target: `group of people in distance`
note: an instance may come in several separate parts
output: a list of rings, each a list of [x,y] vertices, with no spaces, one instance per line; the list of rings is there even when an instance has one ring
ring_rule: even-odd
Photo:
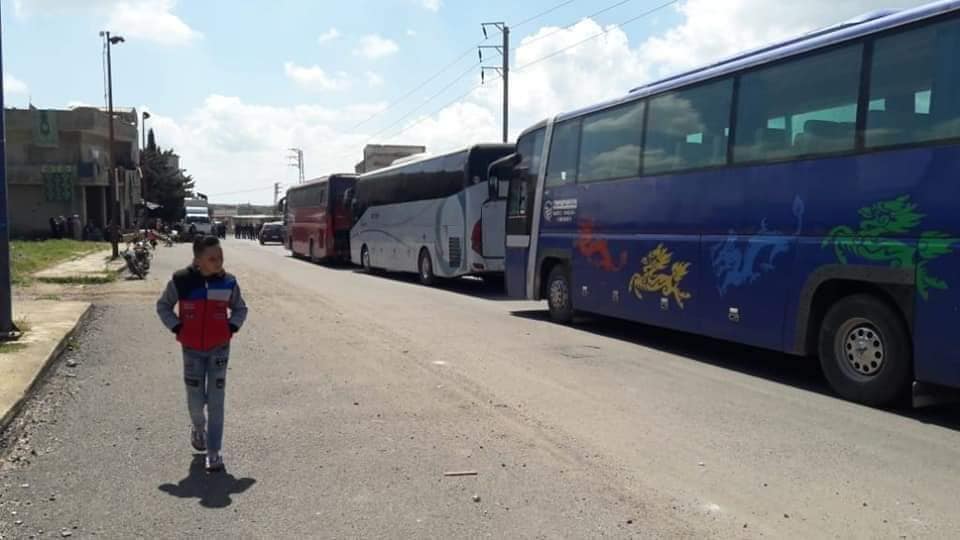
[[[243,239],[254,240],[258,239],[261,227],[261,225],[245,224],[237,224],[234,230],[236,239]]]

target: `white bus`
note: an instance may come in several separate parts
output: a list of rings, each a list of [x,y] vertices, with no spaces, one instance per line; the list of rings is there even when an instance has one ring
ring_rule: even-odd
[[[432,284],[436,277],[450,278],[468,275],[502,275],[504,267],[504,251],[505,201],[498,197],[495,185],[488,183],[488,169],[491,163],[514,152],[513,144],[482,144],[447,154],[408,161],[360,176],[352,193],[354,224],[350,233],[351,261],[369,269],[418,273],[421,283]]]
[[[192,227],[200,234],[209,235],[213,233],[213,224],[209,214],[209,208],[206,206],[185,206],[185,217],[184,222],[188,231]]]

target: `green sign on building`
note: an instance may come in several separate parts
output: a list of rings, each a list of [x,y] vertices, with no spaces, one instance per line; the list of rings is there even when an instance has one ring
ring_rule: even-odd
[[[35,146],[42,147],[57,147],[59,144],[59,132],[57,122],[57,116],[55,112],[41,109],[33,109],[33,142]]]
[[[41,175],[43,183],[46,201],[51,202],[72,202],[76,175],[76,167],[71,165],[45,165],[41,167]]]

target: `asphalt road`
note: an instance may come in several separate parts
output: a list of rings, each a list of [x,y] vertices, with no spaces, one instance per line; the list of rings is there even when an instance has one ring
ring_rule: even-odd
[[[915,412],[874,410],[832,398],[813,362],[610,320],[589,320],[570,328],[549,323],[542,305],[508,301],[481,281],[461,280],[426,289],[407,277],[365,275],[348,268],[325,268],[289,258],[281,248],[227,240],[227,265],[239,278],[252,313],[235,343],[227,385],[226,474],[208,476],[191,450],[178,348],[156,319],[152,305],[170,272],[189,260],[186,246],[160,250],[149,280],[116,283],[94,295],[100,307],[0,446],[0,537],[71,537],[390,538],[545,538],[642,537],[951,538],[960,530],[960,500],[956,496],[960,457],[960,408],[944,407]],[[445,477],[448,471],[477,471],[477,476]]]

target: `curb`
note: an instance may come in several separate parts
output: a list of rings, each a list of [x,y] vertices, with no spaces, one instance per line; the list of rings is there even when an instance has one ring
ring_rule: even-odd
[[[90,284],[101,284],[102,280],[97,276],[104,276],[111,282],[115,276],[122,274],[126,267],[122,256],[118,256],[115,260],[110,255],[109,250],[103,250],[107,254],[106,261],[103,266],[102,270],[84,271],[79,273],[71,274],[67,273],[45,277],[39,275],[56,268],[56,266],[50,268],[38,270],[29,276],[40,283],[57,284],[73,284],[77,282],[83,283],[89,281]],[[92,254],[86,254],[75,257],[61,263],[68,263],[83,259]],[[109,267],[116,261],[119,263],[116,269]]]
[[[43,277],[31,276],[36,280],[42,283],[53,284],[74,284],[78,282],[86,284],[102,284],[112,282],[116,276],[122,275],[127,268],[125,264],[118,265],[116,269],[111,269],[110,264],[114,261],[110,260],[105,266],[103,270],[97,273],[92,272],[85,274],[66,275],[54,277]],[[101,280],[96,274],[104,277]]]
[[[27,401],[32,397],[37,387],[46,376],[53,364],[62,354],[70,340],[88,320],[93,310],[93,305],[89,304],[68,332],[66,332],[48,356],[45,362],[37,372],[21,397],[17,399],[0,420],[0,434],[5,434],[9,426],[19,415]]]

